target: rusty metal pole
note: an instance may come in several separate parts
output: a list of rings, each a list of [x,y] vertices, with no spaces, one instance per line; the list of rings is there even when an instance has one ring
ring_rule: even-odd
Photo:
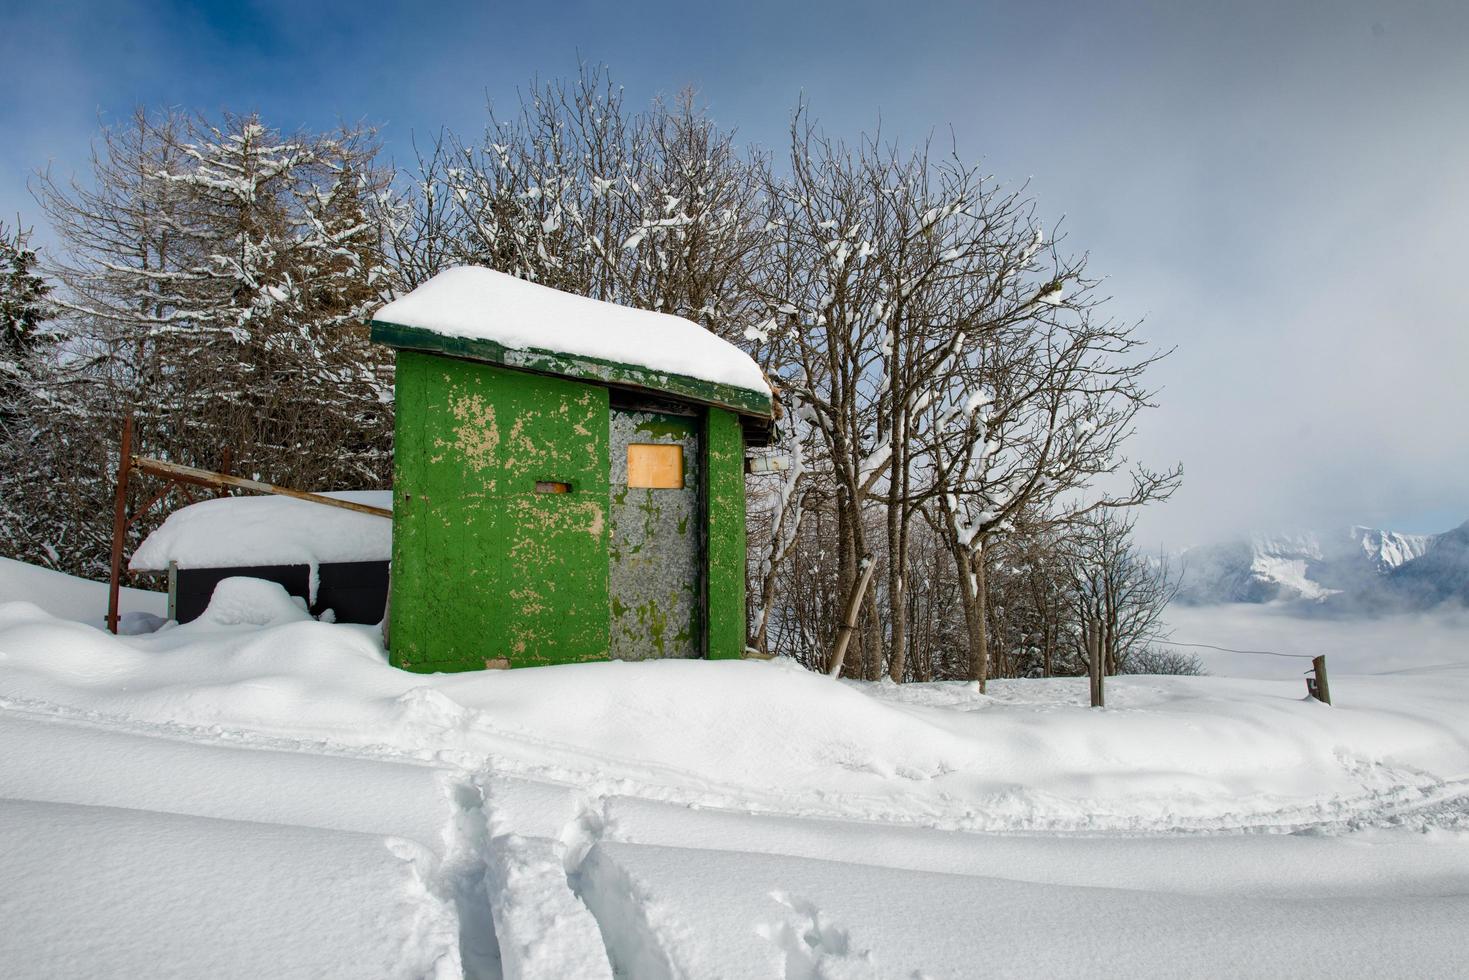
[[[187,488],[198,487],[214,490],[233,487],[260,493],[278,495],[391,519],[391,509],[377,507],[243,478],[135,455],[131,461],[131,467],[139,473],[172,481]]]
[[[127,525],[126,514],[127,485],[132,463],[132,445],[133,421],[131,411],[125,416],[120,441],[120,451],[116,482],[107,621],[107,629],[115,635],[118,631],[121,567]]]

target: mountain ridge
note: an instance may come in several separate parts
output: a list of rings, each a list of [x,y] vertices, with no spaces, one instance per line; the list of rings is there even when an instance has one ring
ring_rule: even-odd
[[[1293,603],[1320,606],[1335,610],[1425,609],[1447,602],[1469,603],[1469,521],[1439,534],[1410,534],[1361,525],[1330,531],[1254,532],[1247,537],[1184,549],[1175,557],[1181,570],[1177,602],[1198,605],[1230,603]]]

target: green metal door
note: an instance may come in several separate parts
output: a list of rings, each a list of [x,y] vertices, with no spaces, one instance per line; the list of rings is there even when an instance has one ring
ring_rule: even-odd
[[[628,660],[700,656],[701,539],[699,513],[700,419],[661,412],[612,408],[610,412],[610,564],[609,568],[610,656]]]
[[[607,389],[469,362],[404,351],[398,355],[391,618],[392,662],[399,667],[425,672],[572,662],[604,658],[607,650]]]

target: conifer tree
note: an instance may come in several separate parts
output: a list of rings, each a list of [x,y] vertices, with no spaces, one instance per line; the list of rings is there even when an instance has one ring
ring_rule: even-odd
[[[0,223],[0,538],[6,555],[36,564],[74,568],[66,558],[90,550],[79,538],[86,532],[75,518],[79,501],[90,497],[87,463],[74,436],[87,434],[82,399],[86,361],[69,350],[56,322],[51,283],[38,271],[38,255],[29,245],[29,231],[18,226],[12,230]]]
[[[30,378],[34,375],[36,359],[56,338],[44,328],[52,313],[48,296],[52,289],[37,270],[37,254],[29,245],[29,231],[18,227],[12,230],[0,221],[0,425],[12,424]]]
[[[394,285],[381,260],[382,210],[376,204],[390,177],[375,162],[378,145],[371,130],[282,134],[252,115],[224,115],[218,122],[174,113],[152,114],[139,110],[127,124],[104,130],[93,154],[91,179],[63,184],[42,174],[37,193],[63,248],[55,265],[56,303],[73,335],[77,361],[84,365],[88,428],[107,435],[97,455],[107,456],[124,412],[133,412],[144,452],[190,465],[217,468],[228,449],[234,471],[309,490],[387,486],[391,469],[391,355],[368,343],[365,319]],[[88,546],[69,568],[94,569],[105,550],[108,476],[89,481],[95,499],[71,520],[92,524]]]

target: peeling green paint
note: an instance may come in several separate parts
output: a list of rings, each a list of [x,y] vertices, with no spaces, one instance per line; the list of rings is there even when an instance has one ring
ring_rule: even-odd
[[[512,666],[596,659],[607,653],[607,391],[599,387],[405,351],[398,354],[391,660],[398,666],[419,671],[483,669],[489,661],[505,659]],[[536,481],[568,482],[572,493],[537,494]]]
[[[746,547],[744,453],[743,434],[738,416],[730,412],[711,408],[707,413],[703,443],[705,461],[707,530],[706,563],[707,655],[710,659],[729,659],[743,657],[746,641],[745,577]]]
[[[656,413],[613,413],[605,386],[411,350],[398,352],[391,630],[393,664],[422,672],[572,662],[609,657],[686,656],[740,657],[745,645],[743,431],[737,410],[707,408],[702,418]],[[684,490],[627,488],[625,446],[628,441],[684,445]],[[570,493],[536,493],[536,482],[568,482]]]
[[[651,413],[639,413],[633,431],[638,436],[651,436],[655,442],[677,442],[683,440],[690,431],[690,420],[684,417],[658,415]]]

